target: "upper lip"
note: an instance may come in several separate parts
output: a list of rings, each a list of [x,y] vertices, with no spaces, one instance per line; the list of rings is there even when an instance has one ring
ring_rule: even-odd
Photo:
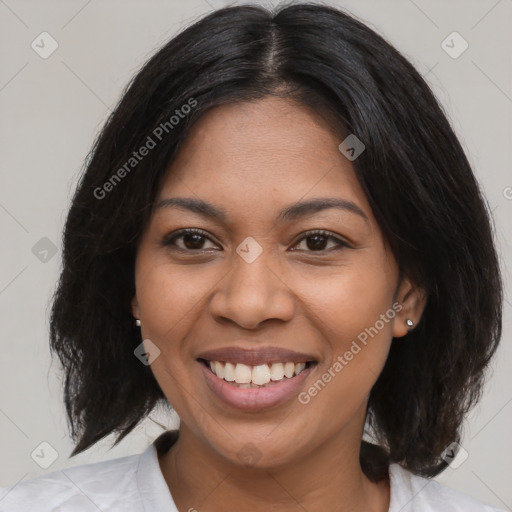
[[[249,366],[255,366],[268,363],[291,362],[298,363],[311,361],[315,361],[315,357],[311,355],[277,347],[271,346],[261,347],[249,349],[241,347],[231,346],[205,351],[197,355],[197,359],[202,359],[210,361],[220,361],[245,364]]]

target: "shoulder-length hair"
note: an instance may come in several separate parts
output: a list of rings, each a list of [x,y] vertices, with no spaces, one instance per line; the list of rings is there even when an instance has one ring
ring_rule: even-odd
[[[463,417],[480,397],[485,371],[501,337],[502,284],[489,210],[462,147],[432,92],[412,64],[380,36],[348,14],[334,8],[306,3],[285,6],[273,11],[257,6],[240,6],[216,10],[182,31],[152,56],[132,80],[94,143],[70,207],[63,235],[63,268],[53,302],[50,331],[52,353],[58,354],[65,373],[64,400],[75,448],[71,455],[78,454],[111,433],[116,433],[116,445],[165,398],[151,371],[134,356],[134,350],[141,342],[140,332],[133,322],[130,302],[135,293],[134,265],[138,242],[148,222],[162,178],[192,126],[210,108],[227,103],[253,101],[272,95],[291,99],[326,117],[340,135],[340,143],[347,134],[354,134],[365,144],[365,150],[352,164],[385,238],[389,242],[401,272],[424,290],[428,298],[420,324],[403,338],[393,340],[387,363],[371,391],[367,410],[379,447],[362,441],[360,460],[364,471],[374,482],[384,477],[389,463],[396,462],[420,476],[435,476],[447,466],[440,456],[447,445],[460,439]]]

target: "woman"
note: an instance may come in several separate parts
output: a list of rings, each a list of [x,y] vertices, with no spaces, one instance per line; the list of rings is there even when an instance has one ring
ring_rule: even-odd
[[[299,4],[270,13],[257,6],[222,8],[186,29],[154,55],[134,79],[97,140],[71,206],[64,233],[63,268],[51,315],[51,346],[66,370],[65,401],[77,455],[114,431],[121,441],[158,403],[170,404],[180,417],[180,430],[163,433],[143,454],[68,469],[21,483],[5,492],[1,510],[66,510],[293,511],[497,511],[469,497],[427,479],[444,470],[458,451],[462,419],[479,396],[485,370],[496,350],[501,332],[501,280],[487,208],[464,152],[429,88],[410,63],[373,31],[343,12],[323,6]]]

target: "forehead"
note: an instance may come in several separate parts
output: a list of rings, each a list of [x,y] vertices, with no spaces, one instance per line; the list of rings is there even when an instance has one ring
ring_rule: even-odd
[[[336,132],[321,116],[294,102],[280,98],[269,97],[257,101],[224,105],[212,109],[203,115],[192,128],[165,177],[158,199],[177,196],[193,196],[219,204],[226,204],[234,209],[255,206],[262,208],[289,204],[304,199],[321,196],[338,197],[355,202],[368,214],[370,209],[350,161],[341,154],[338,148],[344,136]]]

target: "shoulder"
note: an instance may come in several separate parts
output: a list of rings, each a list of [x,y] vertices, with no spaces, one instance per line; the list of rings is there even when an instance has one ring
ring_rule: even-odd
[[[397,464],[392,464],[389,469],[391,493],[391,500],[389,512],[504,512],[504,510],[487,505],[465,494],[432,480],[415,475]]]
[[[43,475],[35,478],[20,482],[9,487],[0,489],[0,512],[28,512],[34,510],[36,503],[38,512],[83,511],[121,511],[130,512],[137,509],[132,507],[139,501],[137,494],[136,473],[142,454],[135,455],[68,468]]]

